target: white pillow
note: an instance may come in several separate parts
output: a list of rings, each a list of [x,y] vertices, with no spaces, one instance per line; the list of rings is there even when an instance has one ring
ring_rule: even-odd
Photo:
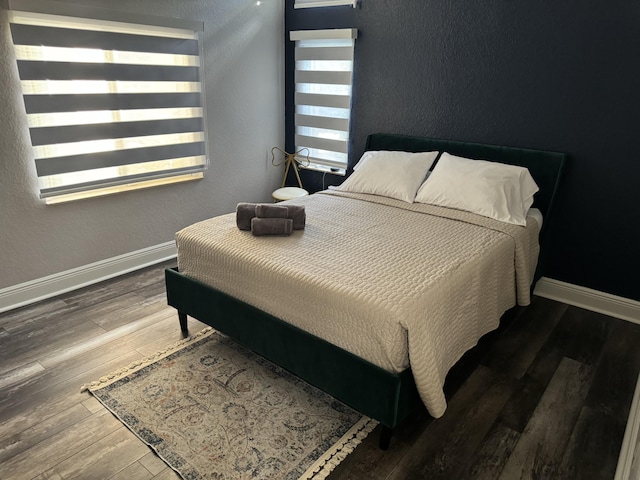
[[[412,203],[419,187],[424,180],[425,176],[437,157],[438,152],[422,152],[416,153],[397,151],[366,151],[354,168],[354,172],[335,190],[348,192],[373,194],[397,199]]]
[[[482,160],[473,160],[455,156],[445,152],[427,179],[420,188],[415,198],[415,202],[431,204],[464,210],[516,225],[526,225],[526,215],[533,202],[533,196],[539,189],[527,168]]]

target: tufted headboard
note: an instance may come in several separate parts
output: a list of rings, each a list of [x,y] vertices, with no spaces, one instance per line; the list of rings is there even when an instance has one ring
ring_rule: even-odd
[[[542,268],[548,252],[547,235],[553,205],[566,160],[566,154],[561,153],[528,149],[421,137],[392,134],[376,133],[368,136],[366,144],[366,150],[394,150],[411,152],[432,151],[447,152],[453,155],[474,159],[493,161],[527,167],[541,190],[535,194],[533,206],[537,208],[542,212],[544,221],[540,236],[541,253],[535,280],[542,276]]]

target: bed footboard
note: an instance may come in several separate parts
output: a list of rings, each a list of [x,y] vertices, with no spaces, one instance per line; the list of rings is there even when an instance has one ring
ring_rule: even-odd
[[[182,333],[187,333],[187,314],[227,335],[239,343],[273,362],[360,412],[378,421],[390,430],[397,425],[421,403],[413,379],[410,369],[394,374],[243,302],[179,273],[176,269],[166,269],[165,274],[168,304],[178,309]],[[381,439],[381,446],[391,438],[388,431]]]

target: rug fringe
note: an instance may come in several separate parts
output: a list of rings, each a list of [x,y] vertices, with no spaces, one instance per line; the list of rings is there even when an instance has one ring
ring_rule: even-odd
[[[305,472],[298,480],[325,480],[330,474],[368,435],[378,424],[376,420],[366,417],[362,417],[343,437],[326,452],[310,467]]]
[[[82,385],[81,392],[101,389],[111,384],[127,375],[147,366],[183,348],[184,346],[207,337],[214,333],[214,329],[210,327],[206,327],[200,331],[171,345],[163,350],[157,352],[151,356],[141,360],[132,363],[95,381]]]

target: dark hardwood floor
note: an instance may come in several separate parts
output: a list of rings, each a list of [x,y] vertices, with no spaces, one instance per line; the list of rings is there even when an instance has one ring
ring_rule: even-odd
[[[436,421],[420,410],[395,431],[389,451],[379,451],[377,429],[329,476],[333,479],[613,479],[640,365],[640,326],[538,297],[529,308],[511,311],[500,330],[489,335],[454,368],[447,380],[448,411]],[[164,264],[0,315],[0,479],[177,479],[177,475],[86,392],[80,393],[81,386],[121,367],[152,354],[181,338],[176,311],[165,303],[163,269],[172,264]],[[190,318],[190,331],[194,333],[205,326]]]

